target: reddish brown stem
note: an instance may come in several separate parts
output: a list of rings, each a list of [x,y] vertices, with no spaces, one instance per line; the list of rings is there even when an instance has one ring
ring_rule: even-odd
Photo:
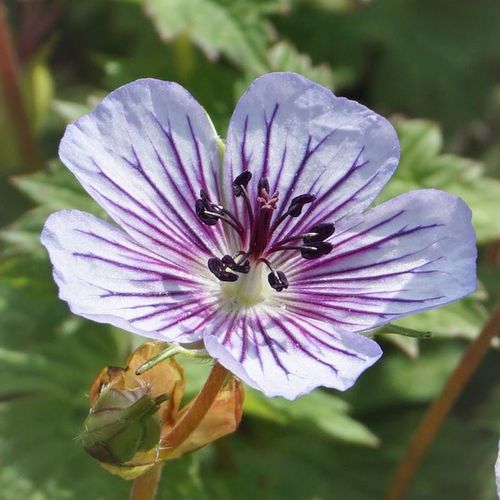
[[[203,387],[196,397],[191,403],[188,409],[162,441],[162,448],[175,448],[182,444],[199,425],[202,420],[205,416],[215,400],[227,377],[228,371],[221,364],[215,363]]]
[[[129,500],[153,500],[155,499],[159,483],[161,478],[161,474],[163,463],[157,463],[154,467],[150,468],[147,472],[137,478],[133,483],[130,493]]]
[[[2,88],[5,105],[10,122],[11,122],[19,154],[27,169],[34,170],[41,168],[42,165],[34,139],[32,130],[24,103],[19,82],[18,71],[18,64],[12,43],[8,25],[6,9],[2,0],[0,0],[0,83]]]
[[[434,439],[447,416],[469,380],[479,365],[491,344],[492,339],[500,332],[500,304],[495,310],[477,338],[471,343],[465,352],[459,364],[446,382],[445,386],[437,400],[430,406],[417,429],[413,435],[406,451],[396,470],[385,496],[385,500],[400,500],[404,499],[409,486],[418,468],[427,449]]]
[[[188,410],[186,411],[177,423],[162,441],[162,448],[177,447],[184,442],[199,425],[212,405],[224,384],[228,374],[227,370],[219,364],[215,363],[202,389],[191,403]],[[154,500],[160,478],[162,463],[156,465],[134,481],[129,500]]]

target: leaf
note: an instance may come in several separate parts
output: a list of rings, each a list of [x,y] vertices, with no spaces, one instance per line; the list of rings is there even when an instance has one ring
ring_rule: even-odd
[[[270,36],[270,29],[264,15],[278,12],[283,4],[278,0],[261,0],[251,3],[247,0],[143,0],[145,9],[163,40],[170,40],[182,33],[187,33],[194,43],[200,47],[211,60],[222,54],[238,66],[257,69],[263,67],[266,46]]]
[[[375,104],[401,112],[437,119],[444,123],[447,129],[462,125],[484,113],[492,83],[497,81],[493,69],[499,62],[497,47],[499,42],[494,34],[500,20],[500,5],[494,0],[484,0],[481,4],[481,9],[476,9],[474,3],[443,0],[439,3],[410,0],[403,3],[396,0],[384,0],[373,3],[361,13],[358,23],[359,27],[358,36],[364,37],[366,42],[376,40],[377,46],[372,62],[373,73],[370,88],[370,94]]]
[[[335,88],[336,75],[327,64],[313,65],[312,61],[309,55],[300,53],[289,43],[284,41],[280,41],[269,50],[267,55],[269,68],[270,71],[290,71],[298,73],[314,81],[331,89]]]
[[[52,168],[29,175],[15,177],[11,180],[18,189],[36,203],[44,206],[53,211],[68,208],[72,208],[87,211],[93,213],[100,214],[103,212],[98,209],[96,204],[92,199],[83,189],[79,183],[69,170],[59,163],[56,163]]]
[[[334,393],[317,390],[292,402],[279,398],[267,398],[261,393],[245,385],[245,397],[243,411],[246,418],[252,418],[259,422],[269,422],[285,429],[289,428],[296,432],[307,432],[364,446],[375,446],[378,438],[362,424],[350,415],[351,407]],[[202,385],[208,374],[209,366],[195,362],[186,358],[178,357],[185,369],[187,385],[187,394],[192,398]]]
[[[369,370],[345,396],[347,400],[360,413],[379,411],[390,414],[390,408],[399,406],[405,403],[425,403],[436,397],[442,389],[445,381],[455,367],[462,353],[464,347],[459,343],[439,341],[435,339],[431,339],[425,342],[420,343],[420,357],[411,360],[406,354],[399,352],[387,352],[383,359]]]
[[[500,218],[491,215],[500,212],[500,181],[484,176],[484,166],[479,162],[447,154],[439,154],[442,147],[442,137],[439,128],[433,123],[422,120],[413,120],[395,119],[394,123],[399,134],[402,148],[400,164],[394,176],[382,192],[377,202],[383,201],[413,189],[428,188],[442,189],[463,198],[470,207],[473,214],[473,224],[476,231],[478,242],[482,244],[500,238]]]
[[[389,334],[389,335],[377,333],[377,337],[378,336],[386,341],[391,343],[397,347],[403,352],[411,359],[416,359],[418,356],[420,351],[419,348],[419,343],[418,339],[396,335]]]
[[[246,415],[253,415],[264,418],[282,425],[304,430],[319,432],[333,438],[354,444],[368,446],[375,446],[379,443],[377,437],[359,422],[349,416],[349,405],[333,394],[318,390],[291,402],[281,398],[267,398],[255,390],[248,390],[247,392],[244,410]]]
[[[499,80],[495,72],[500,62],[496,30],[500,20],[500,4],[495,0],[483,0],[479,10],[474,2],[447,0],[437,2],[417,0],[399,0],[353,1],[354,8],[344,12],[318,8],[318,3],[335,5],[339,0],[301,1],[289,16],[275,20],[279,32],[303,51],[312,55],[313,59],[328,62],[333,68],[348,67],[354,77],[349,91],[353,91],[373,107],[387,113],[398,112],[413,116],[430,118],[444,123],[447,134],[467,125],[487,113],[492,86]]]

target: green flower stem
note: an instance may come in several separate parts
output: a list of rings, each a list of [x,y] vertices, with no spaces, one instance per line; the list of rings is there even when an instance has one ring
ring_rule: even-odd
[[[3,99],[8,116],[14,132],[18,151],[27,169],[32,170],[36,170],[42,167],[42,163],[40,158],[24,103],[19,82],[18,68],[18,64],[12,44],[8,25],[6,9],[3,0],[0,0],[0,85],[3,91]]]
[[[192,349],[187,349],[177,344],[172,344],[155,357],[149,360],[140,366],[136,371],[136,375],[140,375],[144,373],[163,361],[167,359],[175,356],[179,354],[182,354],[192,358],[209,359],[208,355],[204,349],[200,349],[196,350]]]
[[[163,463],[159,463],[152,467],[145,473],[136,479],[133,483],[129,498],[129,500],[153,500],[155,499],[159,483],[160,482]]]
[[[162,448],[175,448],[182,444],[198,426],[214,402],[228,375],[228,371],[221,364],[215,363],[202,389],[191,403],[189,408],[177,423],[162,441]]]
[[[385,496],[385,500],[401,500],[405,498],[406,493],[427,449],[434,439],[447,416],[469,380],[476,370],[491,344],[492,339],[500,333],[500,304],[495,310],[477,338],[468,347],[458,365],[447,381],[440,395],[429,408],[421,421],[420,425],[414,433],[403,457],[396,470]]]

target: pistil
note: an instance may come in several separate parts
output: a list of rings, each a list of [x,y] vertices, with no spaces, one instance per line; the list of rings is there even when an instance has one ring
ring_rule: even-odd
[[[312,203],[317,198],[311,194],[303,194],[293,198],[287,210],[272,223],[273,215],[279,200],[279,192],[270,195],[270,187],[268,179],[264,177],[260,179],[257,188],[257,207],[254,213],[247,189],[253,174],[246,169],[233,180],[233,195],[244,199],[250,227],[245,228],[237,218],[220,204],[212,203],[208,195],[204,190],[200,190],[200,198],[196,200],[195,208],[199,219],[207,225],[214,225],[221,220],[237,231],[242,242],[249,241],[245,236],[250,235],[248,248],[231,255],[210,258],[207,263],[210,271],[222,282],[228,282],[224,289],[228,295],[234,296],[239,303],[252,304],[261,301],[269,289],[263,276],[262,262],[270,270],[267,281],[270,287],[279,292],[289,287],[288,280],[283,272],[274,268],[265,256],[280,251],[299,251],[303,259],[315,259],[332,252],[333,246],[325,241],[336,231],[333,223],[320,223],[313,226],[303,233],[282,239],[268,248],[273,232],[288,217],[299,218],[305,206]],[[292,243],[298,240],[303,240],[301,245]],[[232,285],[236,280],[238,284]]]
[[[256,260],[263,254],[268,244],[271,233],[270,228],[272,217],[280,195],[276,193],[271,196],[269,194],[269,184],[266,178],[264,178],[259,181],[259,195],[257,199],[257,202],[259,206],[256,219],[252,231],[251,241],[249,251],[253,259]]]

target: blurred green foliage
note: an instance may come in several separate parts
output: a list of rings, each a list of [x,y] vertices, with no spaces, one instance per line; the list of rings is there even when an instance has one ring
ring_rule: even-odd
[[[436,397],[470,339],[475,338],[500,294],[499,248],[500,232],[500,56],[499,47],[500,4],[495,0],[371,0],[87,0],[83,2],[40,2],[43,16],[51,19],[41,37],[22,29],[29,7],[13,0],[7,4],[12,30],[20,53],[22,89],[29,117],[47,168],[28,175],[12,131],[5,105],[0,106],[0,304],[0,500],[126,499],[129,484],[106,473],[83,452],[75,440],[87,411],[86,388],[103,365],[123,363],[134,339],[129,334],[72,316],[57,296],[46,255],[39,243],[40,228],[49,213],[70,206],[105,216],[57,159],[57,146],[65,125],[90,110],[107,92],[135,78],[148,76],[177,81],[189,89],[210,113],[219,132],[224,135],[236,99],[254,77],[268,71],[296,71],[386,114],[392,114],[402,142],[402,165],[377,202],[422,186],[444,189],[463,197],[472,209],[480,250],[479,272],[482,283],[477,294],[445,308],[400,320],[399,325],[433,332],[431,341],[380,334],[387,355],[346,394],[319,390],[295,402],[267,398],[248,389],[243,424],[236,435],[166,466],[159,499],[349,499],[380,499],[389,478],[427,404]],[[408,498],[495,499],[493,467],[500,428],[500,392],[497,369],[500,355],[492,350],[425,459]],[[184,360],[188,375],[188,395],[194,395],[209,367]]]

